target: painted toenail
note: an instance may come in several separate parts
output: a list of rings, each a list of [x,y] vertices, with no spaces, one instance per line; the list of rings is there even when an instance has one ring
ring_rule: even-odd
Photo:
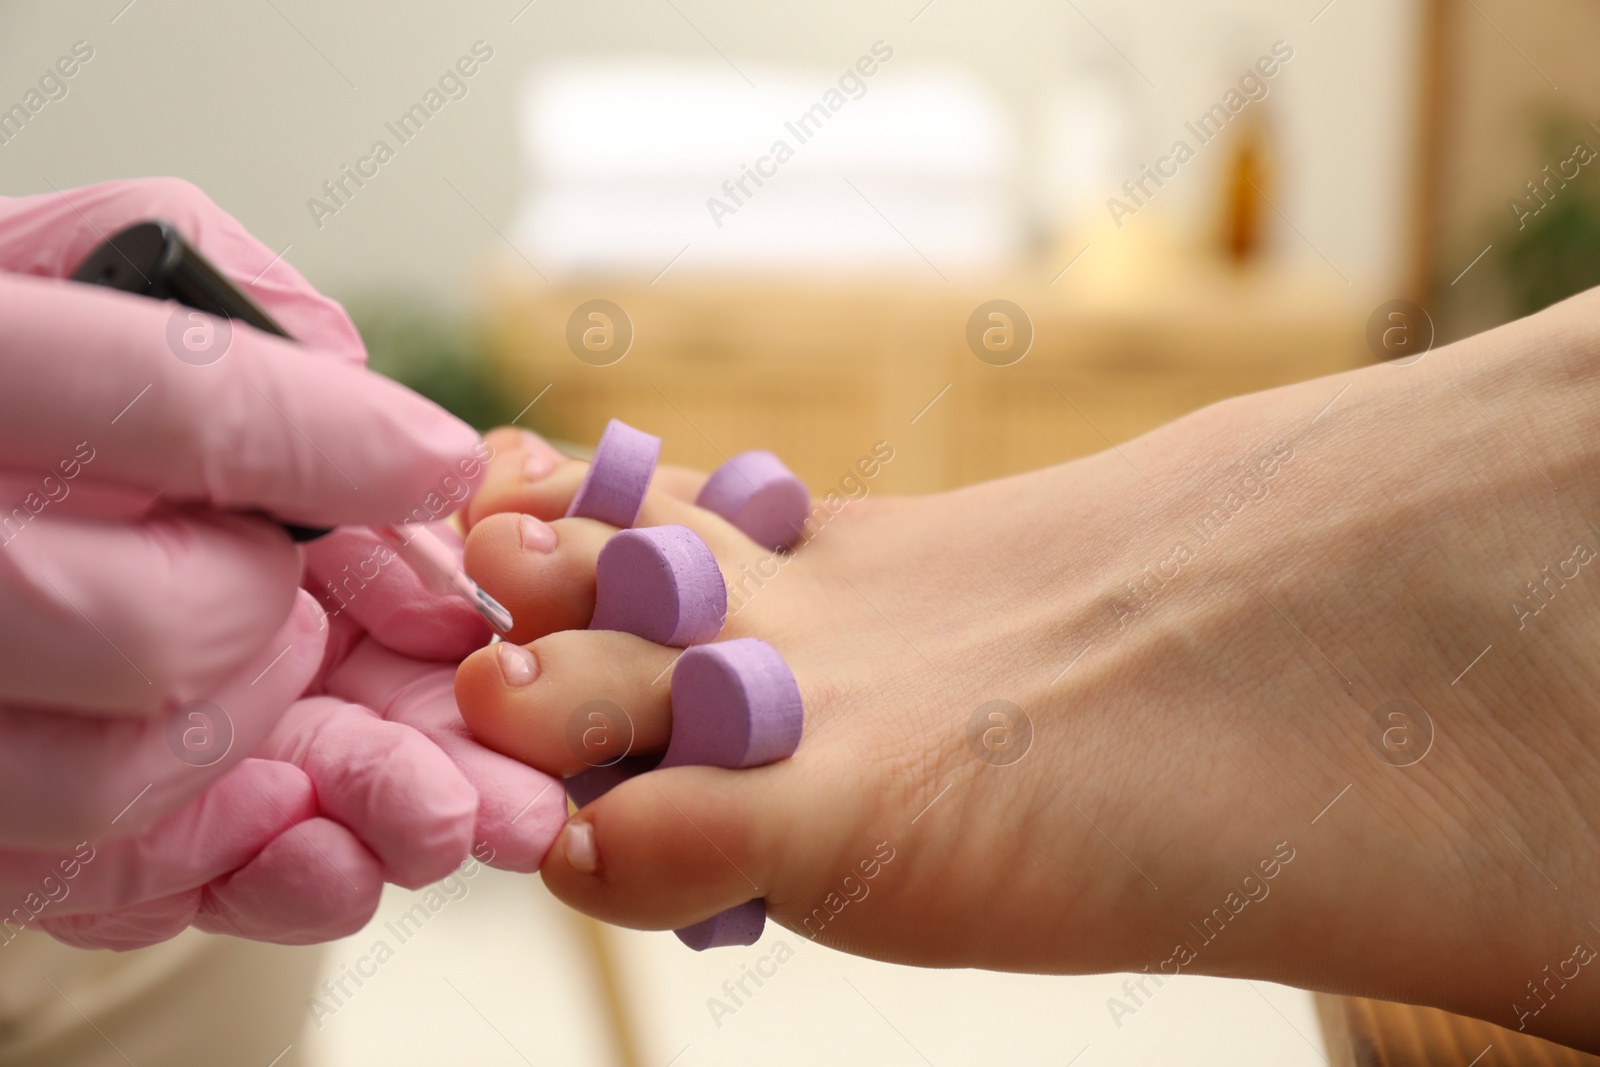
[[[520,520],[519,532],[522,550],[543,553],[548,553],[556,549],[558,537],[553,528],[532,515],[523,515]]]
[[[567,824],[565,832],[565,853],[568,861],[575,870],[587,874],[595,874],[599,868],[599,859],[592,825],[586,821],[574,819]]]
[[[538,671],[536,662],[531,653],[521,646],[503,641],[496,645],[496,653],[504,679],[507,685],[514,688],[528,685],[536,679]]]

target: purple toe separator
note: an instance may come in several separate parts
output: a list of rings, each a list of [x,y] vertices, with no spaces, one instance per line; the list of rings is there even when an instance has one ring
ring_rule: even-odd
[[[681,941],[695,951],[703,951],[710,948],[754,945],[760,938],[764,929],[766,914],[764,899],[755,899],[725,910],[700,923],[673,931]]]
[[[771,452],[758,450],[737,454],[715,470],[697,496],[697,505],[718,514],[759,544],[773,550],[789,547],[802,535],[811,507],[810,495],[804,484]]]
[[[607,425],[600,438],[589,468],[567,511],[567,517],[593,518],[622,528],[631,527],[636,520],[658,460],[661,447],[661,439],[613,419]]]
[[[691,647],[677,660],[672,679],[673,733],[661,767],[697,765],[739,769],[772,763],[794,754],[803,730],[803,705],[797,685],[781,654],[760,639],[746,638]],[[765,901],[756,898],[675,933],[694,950],[752,944],[761,936],[765,920]]]
[[[671,693],[674,716],[672,736],[660,766],[712,766],[737,770],[787,759],[798,747],[803,723],[803,709],[798,687],[782,656],[770,645],[753,637],[691,647],[680,656],[672,672]]]
[[[622,782],[654,768],[656,761],[646,757],[626,756],[615,762],[589,768],[564,780],[567,795],[577,807],[583,808]]]
[[[620,531],[607,541],[597,562],[596,608],[589,628],[621,630],[672,647],[688,647],[676,663],[672,677],[673,734],[660,766],[752,767],[787,758],[798,746],[803,726],[803,707],[798,687],[779,652],[753,637],[711,644],[726,618],[726,587],[714,557],[698,536],[681,525]],[[773,549],[789,546],[799,535],[811,504],[805,486],[770,452],[746,452],[717,468],[696,502],[717,513],[760,544]],[[603,434],[589,470],[567,515],[593,518],[626,528],[635,521],[660,453],[660,440],[612,419]],[[765,928],[765,903],[757,898],[675,932],[694,950],[756,943]],[[567,795],[581,808],[626,779],[656,766],[648,758],[626,757],[614,764],[592,768],[566,780]]]
[[[607,540],[596,562],[596,603],[589,629],[625,631],[658,644],[679,648],[714,640],[726,618],[727,594],[721,571],[709,548],[694,532],[683,526],[673,525],[620,531]]]

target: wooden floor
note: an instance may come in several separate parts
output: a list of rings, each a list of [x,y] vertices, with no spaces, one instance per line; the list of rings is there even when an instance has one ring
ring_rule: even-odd
[[[1332,1067],[1513,1067],[1582,1067],[1600,1064],[1599,1058],[1483,1022],[1428,1008],[1361,999],[1318,995],[1317,1002]]]

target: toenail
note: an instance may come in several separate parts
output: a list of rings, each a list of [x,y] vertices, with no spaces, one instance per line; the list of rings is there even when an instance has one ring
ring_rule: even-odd
[[[538,673],[537,664],[532,654],[521,646],[505,641],[496,644],[496,653],[504,679],[507,685],[514,688],[528,685],[536,679]]]
[[[592,825],[587,821],[573,819],[567,823],[565,834],[565,854],[568,861],[575,870],[585,874],[595,874],[599,868],[599,859]]]
[[[523,430],[522,435],[522,450],[527,454],[523,469],[524,478],[529,481],[538,481],[549,475],[562,460],[562,456],[551,446],[536,435]]]
[[[523,469],[523,476],[526,481],[539,481],[548,476],[558,463],[557,459],[548,455],[537,453],[528,453]]]
[[[523,515],[519,525],[519,534],[523,550],[548,554],[556,548],[558,538],[553,528],[532,515]]]

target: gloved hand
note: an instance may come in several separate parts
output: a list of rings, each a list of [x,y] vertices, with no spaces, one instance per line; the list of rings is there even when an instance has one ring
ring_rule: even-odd
[[[383,874],[409,883],[443,873],[441,855],[463,853],[459,828],[409,854],[400,836],[384,839],[408,818],[375,799],[358,827],[316,813],[337,809],[359,824],[357,799],[407,780],[451,783],[414,798],[439,827],[469,825],[475,798],[444,757],[393,720],[313,702],[283,713],[314,677],[343,661],[328,639],[347,626],[327,623],[310,597],[296,593],[300,555],[281,530],[247,511],[318,525],[386,521],[476,481],[476,434],[429,403],[358,366],[365,355],[346,316],[190,185],[161,180],[118,183],[0,203],[0,272],[0,310],[0,680],[0,922],[72,925],[79,914],[129,919],[124,945],[149,941],[151,911],[167,908],[167,937],[189,919],[272,940],[313,940],[342,933],[371,912]],[[174,306],[58,281],[105,235],[149,217],[167,217],[306,344],[304,348],[237,326],[224,356],[205,364],[180,359],[168,341]],[[206,725],[215,728],[216,758],[180,760],[181,739]],[[445,716],[368,684],[390,715]],[[265,745],[294,763],[244,760]]]
[[[361,710],[363,725],[377,716],[392,728],[400,726],[428,740],[431,752],[442,753],[477,794],[476,818],[467,824],[475,856],[492,867],[526,873],[535,872],[566,817],[565,793],[557,780],[483,746],[472,737],[455,706],[454,675],[461,659],[487,642],[490,631],[473,609],[458,597],[433,592],[399,559],[384,564],[381,576],[333,610],[330,643],[349,652],[331,656],[319,690],[327,694],[314,712],[298,706],[290,716],[303,715],[322,723],[323,736],[349,726],[354,718],[348,710],[329,715],[326,702],[336,699]],[[315,545],[307,574],[324,591],[340,577],[358,569],[350,560],[382,559],[383,544],[367,530],[341,530]],[[328,781],[309,758],[296,758],[293,753],[306,750],[307,734],[286,721],[274,735],[277,757],[291,759],[321,783]],[[418,849],[422,815],[397,796],[393,839]],[[415,804],[415,796],[438,788],[446,773],[423,774],[420,765],[400,791]],[[407,881],[400,848],[375,849],[396,882],[407,885],[434,880],[439,874]],[[377,821],[384,813],[360,814],[354,800],[340,807],[352,825],[374,826],[363,839],[378,842]],[[435,523],[431,531],[460,556],[461,538],[445,523]],[[345,786],[347,794],[366,788],[354,780]],[[348,768],[359,763],[347,759],[335,764]]]
[[[291,708],[257,754],[301,769],[314,786],[316,819],[274,839],[237,874],[129,908],[74,914],[72,905],[46,914],[39,925],[62,940],[82,947],[131,948],[164,940],[191,924],[207,930],[284,943],[320,942],[358,929],[370,918],[383,880],[415,888],[443,877],[468,854],[500,869],[533,872],[565,819],[564,791],[552,778],[479,745],[469,736],[455,706],[453,682],[456,662],[488,639],[487,627],[463,600],[434,593],[370,531],[346,527],[308,546],[307,585],[323,593],[330,650],[314,691]],[[460,539],[442,522],[431,527],[437,537],[459,549]],[[246,825],[219,837],[250,840],[254,828]],[[315,825],[312,842],[301,832]]]

